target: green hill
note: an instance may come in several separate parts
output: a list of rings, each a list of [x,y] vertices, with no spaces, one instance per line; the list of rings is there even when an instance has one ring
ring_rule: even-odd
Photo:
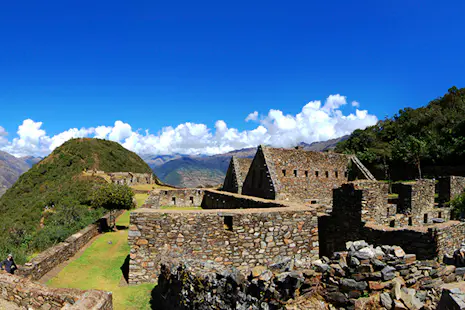
[[[152,173],[151,168],[136,154],[124,148],[118,143],[104,140],[83,138],[69,140],[21,176],[18,180],[0,199],[0,212],[1,216],[0,227],[0,258],[8,252],[15,252],[20,261],[28,254],[42,250],[56,242],[60,242],[73,233],[97,219],[102,215],[104,211],[90,208],[90,198],[92,190],[100,183],[106,182],[101,178],[83,176],[82,172],[87,169],[102,170],[106,172],[123,172]]]
[[[380,179],[411,179],[421,177],[437,177],[443,175],[465,175],[465,88],[459,89],[453,86],[445,95],[430,102],[425,106],[416,109],[404,108],[391,118],[387,118],[368,128],[354,131],[348,139],[338,144],[336,148],[337,152],[353,153]]]

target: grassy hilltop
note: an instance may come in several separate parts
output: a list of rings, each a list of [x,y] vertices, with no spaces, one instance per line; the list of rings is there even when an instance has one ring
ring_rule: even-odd
[[[6,252],[14,252],[20,262],[24,261],[27,255],[44,249],[63,240],[71,234],[94,221],[103,214],[104,210],[96,210],[90,207],[90,198],[92,190],[100,183],[106,182],[101,178],[85,176],[81,173],[87,169],[95,169],[107,172],[123,172],[152,173],[150,167],[136,154],[126,149],[116,142],[97,139],[81,138],[69,140],[56,149],[52,153],[21,176],[18,180],[0,199],[0,214],[2,214],[0,224],[0,257],[5,256]]]

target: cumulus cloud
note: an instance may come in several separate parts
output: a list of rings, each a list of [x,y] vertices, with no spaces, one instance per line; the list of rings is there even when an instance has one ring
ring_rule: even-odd
[[[11,140],[7,140],[5,130],[0,126],[0,148],[16,156],[32,155],[39,156],[45,156],[69,139],[80,137],[93,137],[117,141],[125,147],[139,154],[151,154],[155,155],[176,153],[185,154],[204,154],[209,155],[227,152],[237,149],[265,144],[280,147],[290,147],[302,142],[311,143],[317,141],[322,141],[350,134],[353,130],[373,125],[377,122],[377,117],[369,114],[367,110],[360,110],[358,102],[352,100],[351,105],[356,110],[351,113],[344,115],[340,108],[348,104],[347,97],[336,94],[328,97],[323,104],[318,100],[308,102],[297,115],[287,114],[277,109],[272,109],[265,115],[261,115],[256,111],[249,114],[244,121],[258,121],[257,127],[251,130],[240,130],[236,128],[230,128],[224,120],[217,120],[213,129],[203,124],[187,122],[174,127],[165,127],[155,134],[147,130],[133,130],[130,124],[118,120],[111,126],[100,126],[79,129],[73,128],[52,136],[47,135],[42,123],[27,118],[18,128],[17,136]]]
[[[258,118],[258,111],[255,111],[251,113],[246,117],[245,121],[247,122],[250,121],[256,121]]]

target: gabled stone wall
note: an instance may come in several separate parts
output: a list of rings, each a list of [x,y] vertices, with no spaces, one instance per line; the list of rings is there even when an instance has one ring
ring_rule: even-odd
[[[242,193],[245,195],[263,198],[268,199],[276,199],[276,190],[277,184],[274,170],[273,165],[266,157],[261,146],[257,150],[257,152],[253,160],[248,173],[243,184]]]
[[[437,213],[432,211],[435,207],[435,181],[433,180],[421,179],[423,180],[418,180],[414,183],[403,184],[399,186],[399,196],[398,200],[397,213],[403,214],[408,217],[413,226],[423,225],[432,223],[432,217]],[[442,211],[439,209],[438,213]]]
[[[305,202],[311,202],[324,203],[331,202],[332,198],[332,190],[339,187],[348,181],[348,171],[349,157],[343,154],[316,152],[305,151],[300,149],[283,149],[266,147],[260,146],[257,151],[244,184],[243,194],[253,196],[271,199]]]
[[[282,208],[235,210],[222,211],[218,210],[195,210],[191,211],[140,209],[131,213],[128,242],[131,248],[130,261],[129,284],[136,284],[150,282],[155,282],[158,275],[161,249],[168,248],[177,249],[186,257],[208,261],[214,261],[223,265],[240,266],[254,266],[258,264],[267,265],[285,257],[294,258],[304,261],[310,261],[318,258],[318,231],[316,210],[308,208],[288,207]]]

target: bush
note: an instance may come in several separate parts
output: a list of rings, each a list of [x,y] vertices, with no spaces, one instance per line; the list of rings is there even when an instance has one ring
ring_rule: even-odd
[[[462,193],[462,194],[456,197],[452,200],[449,203],[451,207],[451,218],[454,219],[461,219],[465,218],[465,193]]]

